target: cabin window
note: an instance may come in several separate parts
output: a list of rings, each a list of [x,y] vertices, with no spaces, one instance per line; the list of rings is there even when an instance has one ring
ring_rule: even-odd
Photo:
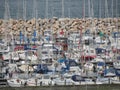
[[[91,53],[94,53],[94,50],[91,50]]]
[[[89,53],[87,49],[86,53]]]
[[[49,79],[49,76],[44,76],[44,79]]]

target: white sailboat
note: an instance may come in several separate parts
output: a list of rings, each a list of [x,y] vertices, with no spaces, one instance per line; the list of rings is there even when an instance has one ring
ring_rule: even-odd
[[[16,78],[11,78],[13,79],[8,79],[7,81],[9,86],[12,87],[21,87],[25,86],[26,81],[24,79]]]

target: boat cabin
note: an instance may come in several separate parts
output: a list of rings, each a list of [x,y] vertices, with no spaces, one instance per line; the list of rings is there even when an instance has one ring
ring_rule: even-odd
[[[68,39],[64,37],[60,37],[55,39],[55,44],[62,46],[63,51],[67,51],[68,47],[68,41],[67,43]]]

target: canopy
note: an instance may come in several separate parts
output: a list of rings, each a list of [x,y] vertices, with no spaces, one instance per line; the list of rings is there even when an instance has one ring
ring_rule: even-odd
[[[22,65],[18,68],[21,70],[25,72],[29,71],[33,72],[31,71],[35,71],[32,69],[34,68],[28,65]]]
[[[98,62],[97,65],[100,66],[104,66],[105,64],[105,62]]]
[[[73,75],[72,78],[72,80],[77,82],[80,81],[84,81],[84,79],[79,75]]]
[[[37,35],[36,30],[34,30],[33,35],[35,38]]]
[[[64,58],[60,58],[60,59],[56,61],[59,63],[63,63],[67,60]]]
[[[116,74],[115,73],[115,69],[113,68],[108,68],[110,69],[105,69],[104,72],[104,76],[109,77],[115,76]]]
[[[104,33],[100,31],[99,34],[100,37],[103,37],[104,35]]]
[[[117,76],[120,76],[120,69],[115,69],[115,72]]]

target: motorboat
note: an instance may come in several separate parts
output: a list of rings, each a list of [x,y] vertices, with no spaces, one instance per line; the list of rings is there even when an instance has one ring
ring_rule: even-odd
[[[17,51],[19,55],[19,57],[21,60],[25,60],[26,59],[25,52],[26,51],[21,50],[23,51]]]
[[[120,61],[118,60],[116,61],[115,62],[114,60],[113,65],[115,69],[120,69]]]
[[[27,86],[37,86],[37,79],[35,78],[29,78],[25,81],[27,82]]]
[[[32,77],[27,79],[27,86],[44,86],[55,85],[54,81],[52,80],[50,75],[49,75],[44,74],[38,77]]]
[[[95,58],[96,58],[97,55],[95,49],[89,46],[84,45],[83,48],[81,56],[82,61],[83,60],[89,60],[89,61]]]
[[[78,85],[76,84],[75,83],[71,78],[63,77],[56,77],[58,78],[54,78],[53,80],[55,83],[55,85]]]
[[[41,79],[40,77],[38,81],[39,85],[44,86],[55,85],[55,81],[53,80],[49,74],[47,74],[49,75],[45,74],[41,76]]]
[[[2,54],[3,60],[10,60],[11,59],[10,54],[9,52],[5,52],[3,53]]]
[[[6,45],[1,45],[0,43],[0,52],[2,53],[11,51],[10,50],[10,46]]]
[[[88,62],[84,64],[84,68],[87,70],[93,70],[93,66],[94,66],[92,63]]]
[[[7,81],[9,86],[12,87],[23,87],[25,85],[26,81],[24,79],[14,78],[15,79],[11,78],[13,79],[8,79]]]
[[[18,52],[11,52],[11,59],[16,61],[19,60],[19,56]]]

